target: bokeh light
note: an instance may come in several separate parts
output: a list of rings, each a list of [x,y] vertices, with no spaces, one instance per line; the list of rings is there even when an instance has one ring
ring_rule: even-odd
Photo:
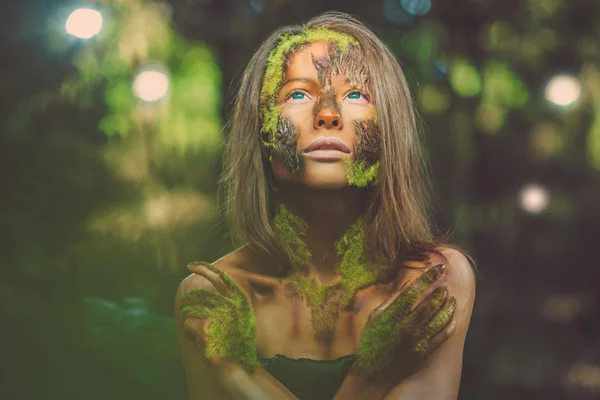
[[[545,96],[548,101],[560,106],[568,106],[573,104],[579,99],[581,92],[581,86],[578,79],[570,75],[557,75],[548,81],[545,90]]]
[[[80,8],[71,13],[66,22],[66,30],[68,34],[83,39],[88,39],[94,36],[100,32],[103,23],[103,19],[101,13],[95,10],[86,8]]]
[[[519,200],[521,208],[528,213],[536,214],[545,210],[549,206],[550,198],[548,191],[542,186],[535,183],[524,185],[519,194]]]
[[[431,0],[401,0],[400,2],[403,8],[408,14],[418,16],[424,15],[430,11],[431,7]]]
[[[449,75],[450,85],[457,94],[462,97],[473,97],[480,93],[482,86],[481,77],[477,68],[467,61],[462,59],[457,59],[452,62]]]
[[[413,16],[407,13],[402,6],[398,0],[382,0],[382,12],[387,19],[392,22],[400,25],[404,25],[408,24],[413,21]]]
[[[257,13],[261,13],[262,12],[264,7],[263,0],[248,0],[249,2],[249,4],[252,10]]]
[[[149,102],[155,102],[161,100],[167,93],[169,89],[169,80],[167,74],[163,71],[154,67],[153,69],[146,69],[139,72],[134,81],[133,85],[133,89],[135,96],[144,101]]]

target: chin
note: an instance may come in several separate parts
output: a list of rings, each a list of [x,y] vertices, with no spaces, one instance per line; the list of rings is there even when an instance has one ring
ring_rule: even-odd
[[[345,173],[344,167],[342,163],[322,163],[314,165],[309,165],[312,163],[306,163],[306,167],[301,181],[304,185],[312,188],[325,189],[340,189],[348,186],[348,182]]]

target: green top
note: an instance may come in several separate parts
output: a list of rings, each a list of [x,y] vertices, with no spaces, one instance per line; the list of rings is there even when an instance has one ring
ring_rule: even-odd
[[[350,368],[356,359],[356,355],[347,355],[334,360],[315,360],[304,358],[296,359],[292,359],[280,354],[276,354],[272,359],[261,359],[264,367],[270,374],[280,382],[297,397],[301,400],[331,400],[340,387],[344,379]]]

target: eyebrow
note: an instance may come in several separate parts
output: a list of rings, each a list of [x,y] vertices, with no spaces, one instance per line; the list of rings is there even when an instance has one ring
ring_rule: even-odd
[[[289,83],[297,81],[309,84],[318,85],[318,82],[312,79],[308,78],[298,77],[300,78],[293,78],[285,80],[282,84],[282,87],[288,84]]]

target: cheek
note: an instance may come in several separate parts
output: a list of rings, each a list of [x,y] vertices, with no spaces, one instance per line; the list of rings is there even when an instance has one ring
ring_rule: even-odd
[[[314,118],[313,108],[314,104],[312,103],[303,103],[305,104],[300,104],[288,106],[284,106],[282,113],[283,118],[293,122],[297,127],[304,128],[308,126],[312,127],[312,123]]]
[[[369,105],[345,104],[342,108],[342,115],[344,119],[351,120],[372,120],[375,114],[373,105]]]

